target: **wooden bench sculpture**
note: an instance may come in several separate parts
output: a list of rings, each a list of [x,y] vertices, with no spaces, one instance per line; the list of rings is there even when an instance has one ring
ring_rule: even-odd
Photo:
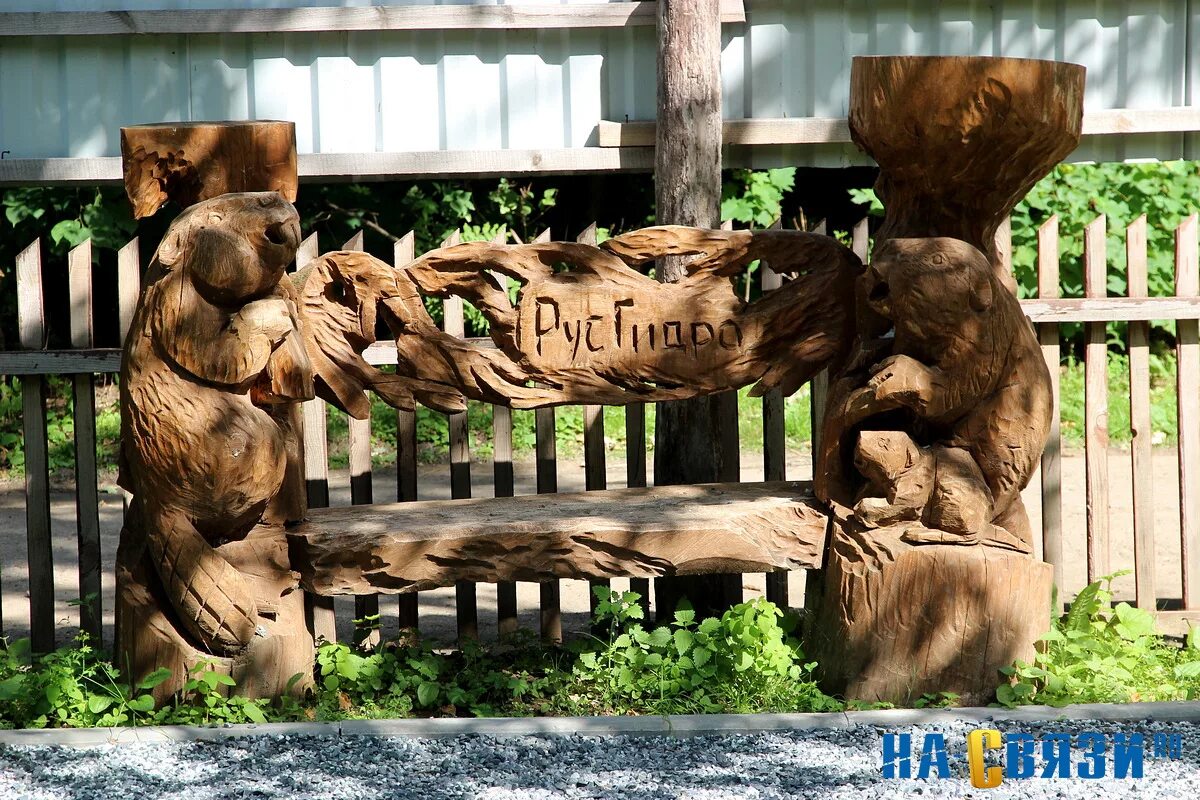
[[[134,494],[118,557],[118,646],[135,677],[163,665],[179,675],[205,657],[234,677],[241,692],[264,697],[304,689],[314,658],[300,589],[324,595],[410,592],[471,581],[601,578],[828,567],[825,596],[809,640],[820,655],[829,687],[855,697],[903,702],[927,691],[955,691],[979,701],[994,687],[997,667],[1028,654],[1049,609],[1049,569],[1030,558],[1030,531],[1019,496],[1043,447],[1051,405],[1046,370],[991,244],[997,222],[1079,138],[1082,68],[1002,59],[855,59],[852,124],[857,142],[878,157],[888,213],[870,269],[832,238],[800,232],[723,232],[674,227],[647,228],[593,246],[561,242],[521,245],[473,243],[435,250],[399,270],[361,252],[328,252],[291,277],[283,274],[300,238],[295,209],[276,193],[233,193],[201,168],[176,195],[193,201],[198,182],[208,194],[175,220],[155,255],[124,353],[122,484]],[[369,389],[396,407],[462,411],[467,398],[522,408],[584,402],[612,404],[684,398],[748,385],[790,393],[826,367],[836,372],[813,485],[794,483],[673,487],[580,494],[307,510],[304,501],[298,403],[316,394],[359,418],[366,415]],[[492,348],[445,335],[427,314],[424,299],[455,295],[472,302],[490,322]],[[793,278],[750,304],[736,297],[730,280],[755,259]],[[692,256],[685,281],[661,285],[634,269],[661,256]],[[384,326],[397,341],[397,370],[384,374],[361,356]],[[189,159],[156,141],[152,128],[140,128],[141,149],[170,164]],[[250,162],[268,140],[244,137],[239,157]],[[144,171],[132,169],[131,200],[146,193]]]

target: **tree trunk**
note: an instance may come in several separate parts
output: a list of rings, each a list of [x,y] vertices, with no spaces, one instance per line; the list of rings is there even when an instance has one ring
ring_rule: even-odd
[[[720,220],[721,151],[720,21],[718,0],[661,0],[657,5],[657,93],[658,99],[655,170],[657,223],[717,228]],[[729,392],[695,399],[657,404],[655,442],[655,485],[738,480],[736,392]],[[656,579],[656,606],[659,616],[670,616],[681,598],[686,596],[699,613],[719,611],[740,599],[740,578],[735,575]],[[683,257],[668,257],[657,261],[658,280],[674,283],[685,275]]]

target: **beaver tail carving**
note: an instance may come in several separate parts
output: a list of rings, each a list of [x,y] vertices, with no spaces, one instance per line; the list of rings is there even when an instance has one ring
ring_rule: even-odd
[[[182,624],[189,634],[215,655],[232,655],[244,649],[254,636],[257,624],[257,607],[244,576],[204,539],[183,513],[176,512],[157,515],[157,523],[148,526],[147,546],[166,593]]]

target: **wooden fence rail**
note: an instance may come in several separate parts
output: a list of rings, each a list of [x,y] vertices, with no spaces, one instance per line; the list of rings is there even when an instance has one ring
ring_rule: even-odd
[[[1197,216],[1191,216],[1175,229],[1175,296],[1148,297],[1147,221],[1136,219],[1125,231],[1128,297],[1107,297],[1107,222],[1100,216],[1081,232],[1084,238],[1085,298],[1059,298],[1059,221],[1050,217],[1037,232],[1038,297],[1021,301],[1036,328],[1054,384],[1055,406],[1060,406],[1061,323],[1084,323],[1085,485],[1082,495],[1063,492],[1063,452],[1059,413],[1040,466],[1041,555],[1053,565],[1063,601],[1083,585],[1067,579],[1068,567],[1085,559],[1087,581],[1110,571],[1114,537],[1132,529],[1134,588],[1131,598],[1144,608],[1158,607],[1160,626],[1173,632],[1200,618],[1200,277]],[[119,350],[93,346],[97,310],[92,300],[92,255],[90,243],[82,243],[68,254],[69,349],[48,350],[41,245],[35,241],[17,257],[20,351],[0,352],[0,374],[21,378],[25,459],[26,553],[0,552],[1,566],[29,575],[29,609],[16,608],[0,586],[0,632],[28,632],[39,651],[61,643],[76,625],[108,644],[112,630],[105,630],[102,585],[111,580],[115,552],[102,552],[96,448],[96,376],[119,372]],[[1180,581],[1171,586],[1157,570],[1169,532],[1155,527],[1149,321],[1175,320],[1177,370]],[[59,597],[93,597],[74,620],[56,622],[54,545],[73,538],[51,516],[46,407],[47,376],[70,376],[73,400],[76,486],[75,579],[58,587]],[[1127,327],[1133,512],[1129,521],[1115,519],[1111,508],[1107,324],[1116,321]],[[330,503],[328,423],[329,406],[319,400],[303,408],[307,494],[312,508]],[[355,640],[368,645],[378,641],[377,614],[405,628],[419,628],[424,617],[416,594],[396,598],[357,597],[354,602]],[[786,405],[774,391],[762,399],[763,476],[766,480],[807,479],[810,475],[787,475]],[[609,488],[603,407],[583,407],[583,480],[587,491]],[[399,411],[396,420],[397,501],[414,501],[419,493],[416,414]],[[374,503],[370,421],[349,421],[350,502]],[[513,411],[497,406],[491,415],[495,496],[512,496],[516,490],[513,456]],[[534,411],[536,492],[556,492],[559,478],[555,410]],[[139,289],[142,247],[135,238],[117,252],[118,302],[114,312],[122,335],[128,330]],[[471,496],[471,435],[466,413],[449,418],[449,484],[452,497]],[[647,485],[646,408],[635,404],[624,408],[626,486]],[[538,617],[541,638],[556,642],[564,637],[560,581],[540,584]],[[459,640],[480,637],[480,597],[475,585],[463,582],[455,589],[455,617]],[[351,613],[331,598],[310,597],[308,606],[314,631],[331,640],[338,636],[338,615]],[[518,627],[518,585],[504,582],[495,589],[496,632],[506,635]],[[764,583],[766,596],[779,604],[803,605],[803,596],[789,596],[787,574],[770,574]],[[1063,519],[1082,496],[1087,531],[1081,549],[1068,544],[1076,535],[1063,529]],[[442,320],[447,333],[465,335],[462,301],[446,303]],[[870,245],[866,220],[840,235],[864,258]],[[365,353],[373,364],[396,364],[395,344],[381,341]],[[394,262],[399,268],[413,259],[415,236],[410,232],[394,244]],[[828,377],[821,375],[810,384],[810,414],[819,419]],[[314,234],[301,243],[296,264],[302,266],[320,251]],[[763,290],[780,286],[782,278],[766,267],[756,276]],[[647,578],[628,582],[649,607],[651,588]],[[594,242],[595,226],[588,226],[577,239]],[[343,246],[361,250],[361,234]],[[998,251],[1012,253],[1006,240]]]

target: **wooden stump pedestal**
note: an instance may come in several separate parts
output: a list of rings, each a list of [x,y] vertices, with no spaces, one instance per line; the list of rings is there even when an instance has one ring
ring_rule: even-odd
[[[836,527],[831,538],[823,594],[807,652],[819,662],[823,690],[857,700],[910,704],[926,693],[955,692],[964,706],[988,704],[1002,679],[997,670],[1017,659],[1032,660],[1035,642],[1049,627],[1053,567],[1023,554],[990,546],[912,545],[901,538],[908,525],[866,530],[851,523]]]

